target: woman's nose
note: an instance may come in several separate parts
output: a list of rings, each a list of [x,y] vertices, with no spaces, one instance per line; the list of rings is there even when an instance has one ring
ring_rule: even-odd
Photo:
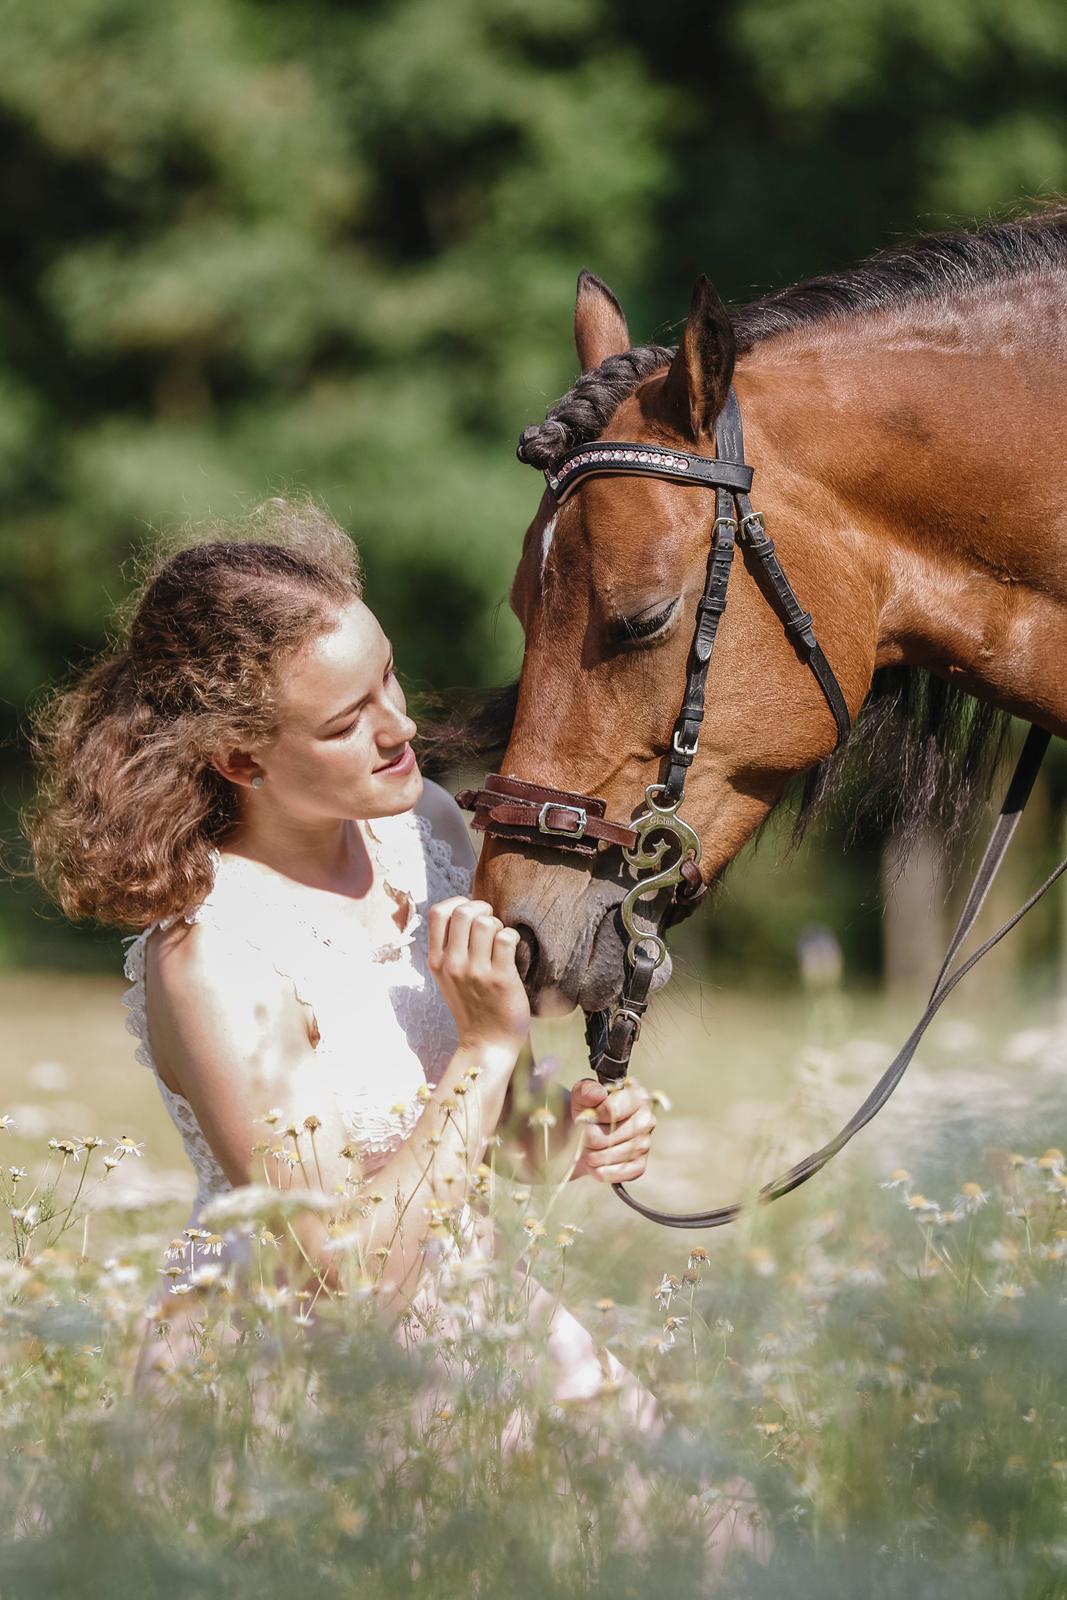
[[[417,725],[411,717],[405,712],[399,712],[386,732],[386,739],[390,742],[407,742],[413,738],[417,730]]]

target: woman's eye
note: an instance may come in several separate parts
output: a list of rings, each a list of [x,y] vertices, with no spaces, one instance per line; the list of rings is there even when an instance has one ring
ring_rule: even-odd
[[[351,732],[357,726],[360,719],[357,716],[350,724],[328,736],[332,739],[342,738]]]
[[[652,636],[664,626],[674,612],[677,602],[673,599],[662,611],[649,618],[638,621],[628,620],[624,621],[618,631],[618,637],[623,640],[644,638]]]

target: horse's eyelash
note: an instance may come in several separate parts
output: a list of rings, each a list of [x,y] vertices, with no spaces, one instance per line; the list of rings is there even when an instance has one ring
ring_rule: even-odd
[[[677,602],[673,599],[665,609],[653,617],[641,622],[625,620],[619,625],[617,632],[619,639],[637,639],[649,637],[659,631],[674,612]]]

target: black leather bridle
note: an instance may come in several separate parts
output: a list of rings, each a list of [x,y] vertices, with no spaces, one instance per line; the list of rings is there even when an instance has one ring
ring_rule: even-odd
[[[603,799],[498,774],[488,775],[482,788],[457,794],[459,806],[474,811],[474,827],[490,835],[594,856],[604,846],[620,848],[637,881],[618,908],[628,939],[623,987],[617,1004],[586,1018],[591,1067],[602,1083],[624,1079],[648,1003],[652,976],[667,954],[662,934],[640,927],[633,918],[637,904],[668,889],[673,892],[658,926],[663,929],[693,911],[708,889],[699,870],[700,838],[677,814],[684,796],[686,777],[698,749],[709,668],[737,544],[742,544],[756,562],[765,594],[781,618],[789,638],[814,675],[836,722],[836,749],[849,735],[852,720],[841,688],[815,636],[811,615],[802,607],[776,557],[774,545],[748,496],[754,470],[745,463],[740,409],[732,386],[715,429],[716,457],[628,442],[593,441],[568,452],[544,477],[557,506],[592,476],[654,477],[715,491],[716,507],[705,584],[698,605],[683,702],[674,727],[662,780],[645,788],[646,811],[629,823],[607,820]],[[835,1138],[760,1190],[754,1203],[765,1204],[790,1192],[820,1170],[886,1103],[906,1069],[929,1022],[956,984],[1025,914],[1067,868],[1064,860],[1023,907],[954,972],[949,970],[979,912],[1033,786],[1051,735],[1032,725],[1003,805],[922,1018],[866,1100]],[[740,1202],[693,1214],[664,1213],[639,1201],[620,1183],[613,1188],[624,1202],[649,1220],[677,1228],[711,1227],[733,1222],[747,1207]],[[673,847],[676,856],[665,868],[661,863]]]

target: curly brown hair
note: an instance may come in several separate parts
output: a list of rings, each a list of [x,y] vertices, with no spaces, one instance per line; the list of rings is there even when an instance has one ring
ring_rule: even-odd
[[[33,801],[20,820],[32,848],[33,873],[67,916],[140,929],[199,903],[213,883],[212,850],[233,828],[239,817],[237,789],[211,765],[211,752],[269,741],[277,731],[279,670],[312,638],[332,627],[340,608],[363,596],[359,553],[349,537],[313,501],[273,499],[238,522],[159,540],[148,553],[141,577],[109,648],[73,680],[50,690],[30,714],[30,742],[38,773]]]

